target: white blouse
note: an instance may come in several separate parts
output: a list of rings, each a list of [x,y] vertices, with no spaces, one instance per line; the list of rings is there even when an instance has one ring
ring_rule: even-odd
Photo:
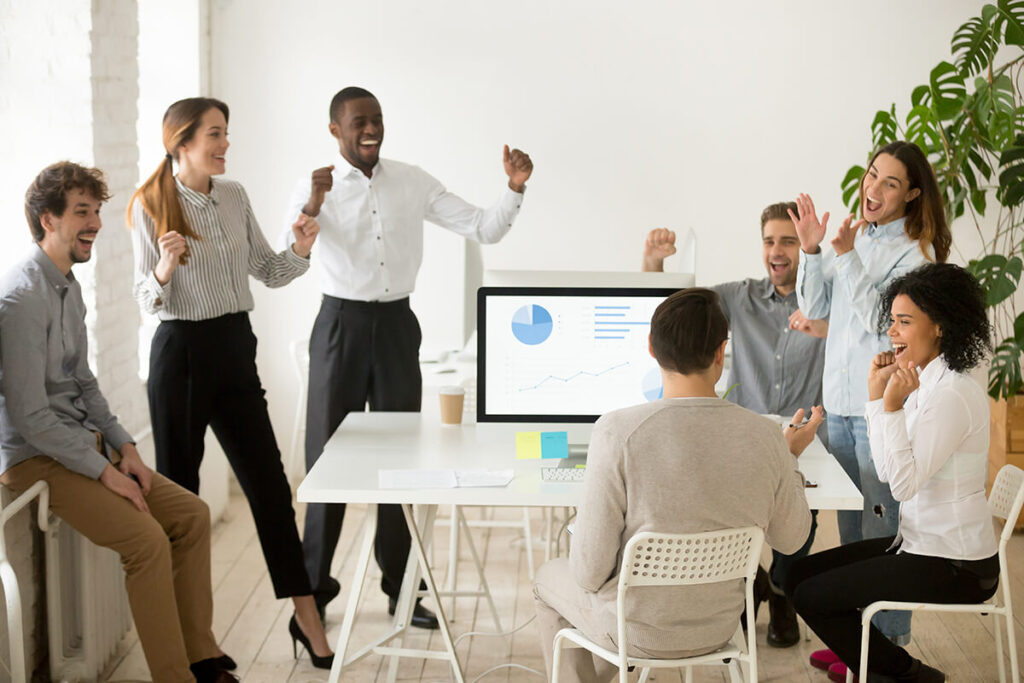
[[[886,413],[882,399],[866,403],[866,416],[872,456],[880,481],[889,483],[893,497],[900,502],[900,533],[903,539],[901,552],[960,560],[981,560],[996,554],[997,548],[991,515],[988,509],[985,494],[989,441],[989,403],[983,389],[968,376],[950,370],[942,355],[928,363],[919,376],[920,387],[907,398],[902,410]]]

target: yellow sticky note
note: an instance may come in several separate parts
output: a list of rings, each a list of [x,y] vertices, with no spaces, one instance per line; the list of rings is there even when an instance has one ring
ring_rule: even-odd
[[[534,432],[516,432],[516,455],[517,459],[540,459],[542,454],[541,437],[541,432],[538,431]]]

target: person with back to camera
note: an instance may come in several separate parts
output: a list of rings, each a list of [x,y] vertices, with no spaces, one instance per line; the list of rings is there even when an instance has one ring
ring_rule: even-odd
[[[826,343],[823,395],[831,451],[864,496],[863,511],[838,511],[837,516],[841,544],[894,535],[898,524],[898,507],[887,484],[880,480],[872,461],[864,414],[868,391],[864,378],[875,354],[889,349],[889,341],[876,330],[880,294],[893,279],[929,261],[946,262],[952,241],[933,169],[920,149],[911,142],[897,141],[878,149],[869,163],[860,184],[860,220],[854,222],[852,214],[843,221],[831,243],[833,250],[823,255],[819,245],[825,240],[828,212],[819,223],[812,199],[803,193],[797,200],[798,210],[792,214],[801,243],[802,255],[798,273],[797,293],[801,309],[810,318],[830,317],[830,328]],[[888,612],[875,616],[882,633],[902,645],[910,640],[910,613]],[[845,664],[830,651],[822,650],[811,654],[811,665],[845,676]]]
[[[897,535],[864,540],[810,556],[794,565],[787,590],[804,620],[845,663],[860,661],[861,608],[880,600],[943,603],[978,603],[995,593],[999,578],[998,550],[985,494],[989,440],[989,402],[983,388],[966,374],[983,360],[990,347],[990,330],[982,289],[970,273],[953,264],[927,264],[891,282],[882,295],[878,329],[887,329],[894,350],[876,354],[868,372],[868,401],[865,411],[873,461],[881,481],[887,483],[900,507]],[[945,674],[913,658],[872,624],[869,643],[868,682],[915,681],[926,683],[945,681]]]
[[[163,141],[167,154],[154,174],[138,189],[127,209],[135,256],[135,296],[144,312],[157,315],[162,320],[153,338],[147,385],[158,471],[197,494],[207,426],[212,427],[249,502],[276,597],[290,597],[296,610],[288,625],[293,644],[302,642],[316,668],[330,668],[333,658],[318,614],[304,565],[289,485],[282,466],[255,361],[256,343],[247,315],[254,305],[247,278],[251,275],[270,287],[281,287],[308,270],[310,250],[319,230],[316,220],[301,215],[294,223],[295,245],[279,253],[273,252],[256,221],[247,194],[239,183],[214,177],[225,173],[229,113],[227,105],[213,98],[189,98],[171,104],[163,118]],[[173,172],[173,159],[178,161],[178,175]]]
[[[661,369],[664,399],[607,413],[596,422],[588,450],[587,470],[569,557],[549,561],[539,568],[533,590],[539,631],[549,681],[552,673],[553,639],[559,629],[574,626],[599,645],[614,650],[618,572],[624,547],[638,532],[689,533],[750,526],[763,528],[768,545],[789,554],[803,546],[811,528],[811,516],[796,458],[812,440],[824,417],[820,406],[814,406],[808,423],[782,431],[777,423],[717,397],[714,388],[722,373],[729,326],[713,290],[693,288],[676,292],[659,305],[651,320],[649,349]],[[744,603],[743,583],[645,589],[627,601],[626,630],[630,655],[666,658],[695,655],[717,650],[735,634]],[[567,681],[606,681],[614,674],[615,666],[583,649],[565,649],[559,679]],[[791,417],[795,425],[803,423],[803,409]]]
[[[790,415],[797,410],[820,404],[827,320],[807,320],[798,308],[795,291],[800,244],[794,224],[787,212],[798,208],[794,202],[779,202],[765,207],[760,218],[760,243],[766,277],[722,283],[710,288],[716,292],[731,329],[732,355],[728,383],[732,388],[727,397],[729,401],[760,414]],[[768,600],[770,618],[766,642],[773,647],[791,647],[799,641],[800,635],[795,611],[783,591],[788,570],[794,561],[807,555],[814,541],[817,513],[813,511],[811,531],[803,547],[790,556],[773,550],[770,572],[759,567],[754,588],[756,614],[760,602]],[[664,271],[664,259],[675,253],[675,232],[664,228],[651,230],[645,241],[642,269],[647,272]],[[823,425],[816,431],[827,446],[827,431]],[[805,334],[791,334],[794,329]]]
[[[305,450],[307,472],[315,464],[328,440],[350,411],[420,411],[422,380],[419,364],[420,326],[408,302],[422,260],[425,219],[464,237],[486,244],[497,242],[512,228],[534,165],[526,153],[504,146],[503,167],[509,182],[498,202],[486,209],[478,208],[445,189],[440,182],[416,166],[379,157],[385,129],[380,104],[374,95],[361,87],[346,87],[334,95],[329,108],[329,130],[339,149],[332,165],[319,168],[298,181],[290,199],[285,221],[289,225],[300,215],[316,216],[324,228],[316,245],[316,262],[324,297],[309,339],[309,374]],[[306,563],[321,616],[341,588],[330,572],[345,513],[345,504],[307,504],[303,542]],[[399,505],[379,504],[374,552],[381,571],[381,589],[388,597],[388,611],[393,615],[412,542]],[[417,600],[410,625],[430,629],[438,628],[437,617]],[[290,230],[285,231],[286,241],[294,239]]]

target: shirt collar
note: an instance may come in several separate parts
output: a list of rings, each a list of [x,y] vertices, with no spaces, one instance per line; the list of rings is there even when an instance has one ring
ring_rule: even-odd
[[[919,374],[919,378],[920,389],[927,392],[934,388],[945,374],[949,371],[949,367],[945,360],[943,355],[940,354],[928,364]]]
[[[362,171],[351,164],[348,161],[339,151],[336,155],[334,172],[340,178],[344,178],[349,176],[355,174],[362,178],[366,178]],[[372,178],[377,178],[381,170],[381,161],[378,157],[378,161],[372,169]]]
[[[889,223],[883,226],[879,226],[875,223],[868,224],[866,231],[867,234],[872,235],[876,234],[891,238],[898,237],[904,234],[906,217],[904,216]]]
[[[784,302],[789,297],[781,295],[776,289],[775,286],[771,283],[770,278],[765,278],[758,282],[761,289],[759,295],[761,299],[770,299],[774,298]],[[790,295],[795,295],[795,290]]]
[[[175,182],[180,198],[190,204],[197,207],[204,207],[210,204],[217,205],[219,202],[219,193],[217,181],[211,177],[211,190],[209,194],[198,192],[184,185],[176,175]]]
[[[66,277],[41,247],[37,244],[36,249],[31,255],[31,259],[39,265],[48,281],[53,287],[59,291],[66,290],[75,279],[74,275],[70,271]]]

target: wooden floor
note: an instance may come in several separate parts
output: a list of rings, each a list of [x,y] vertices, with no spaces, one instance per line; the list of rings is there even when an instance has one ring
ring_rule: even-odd
[[[289,602],[275,599],[248,508],[241,497],[233,497],[224,519],[213,529],[214,632],[225,650],[239,662],[238,676],[246,683],[309,683],[327,680],[328,672],[314,669],[304,652],[295,661],[286,625],[293,611]],[[991,620],[971,615],[918,614],[914,617],[912,653],[945,671],[951,681],[997,681]],[[485,558],[488,579],[505,629],[523,625],[533,616],[532,593],[519,532],[508,529],[476,529],[473,536]],[[532,623],[508,637],[467,636],[456,644],[469,682],[494,666],[509,663],[544,671],[536,629]],[[828,681],[827,676],[807,664],[808,653],[822,646],[816,638],[789,649],[776,649],[766,646],[767,609],[764,605],[757,621],[759,675],[761,681]],[[335,564],[335,575],[340,577],[345,592],[329,606],[327,614],[328,636],[333,646],[338,634],[354,567],[354,539],[366,507],[350,504]],[[368,642],[388,625],[385,596],[378,590],[379,575],[375,566],[370,574],[354,636],[357,647]],[[105,680],[111,682],[150,681],[137,639],[132,632],[124,640]],[[458,601],[452,626],[455,637],[475,630],[493,632],[494,625],[484,602],[466,598]],[[400,681],[451,681],[447,664],[404,659],[397,676]],[[1024,536],[1017,536],[1010,546],[1011,582],[1018,615],[1024,612]],[[342,681],[386,680],[387,667],[379,656],[370,655],[342,674]],[[544,677],[520,668],[501,668],[483,677],[484,681],[539,681]],[[816,550],[837,544],[834,513],[821,513]],[[438,580],[443,580],[447,567],[448,528],[440,527],[437,534],[435,554]],[[412,629],[406,646],[443,648],[436,633]],[[468,553],[464,548],[460,562],[460,587],[472,588],[475,583]],[[696,681],[728,681],[721,668],[697,669]],[[662,670],[651,679],[674,682],[682,680],[678,671]],[[1017,617],[1017,643],[1024,662],[1024,631]],[[497,517],[512,519],[519,515],[519,510],[496,511]],[[539,510],[533,519],[536,532],[542,527]],[[535,562],[541,564],[544,552],[537,544]],[[480,511],[468,511],[467,517],[479,516]]]

